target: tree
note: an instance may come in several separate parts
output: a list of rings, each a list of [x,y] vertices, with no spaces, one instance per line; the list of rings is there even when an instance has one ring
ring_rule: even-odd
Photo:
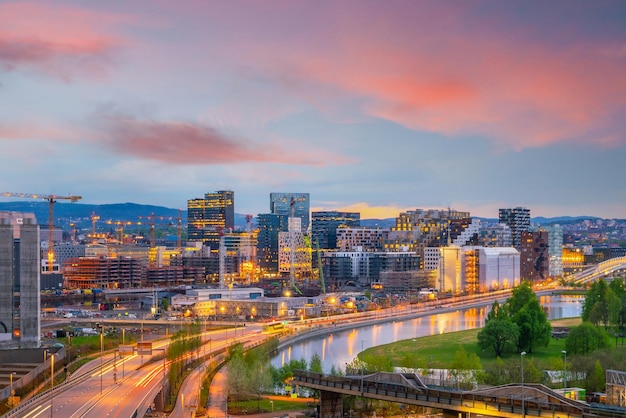
[[[603,321],[604,317],[608,323],[608,311],[605,313],[600,311],[602,305],[607,306],[607,298],[606,298],[609,288],[603,278],[593,283],[587,293],[583,305],[581,314],[583,321],[589,321],[598,323]],[[591,319],[593,307],[597,306],[594,314],[594,320]]]
[[[323,370],[321,358],[318,353],[314,353],[312,357],[311,358],[309,366],[309,371],[313,372],[322,373],[323,373]]]
[[[571,329],[568,335],[565,346],[567,353],[583,355],[587,355],[598,349],[610,347],[611,343],[610,338],[604,330],[593,325],[589,322],[583,322],[578,326]]]
[[[519,337],[517,343],[517,348],[519,352],[524,351],[531,353],[534,346],[542,345],[547,346],[550,340],[551,332],[551,327],[546,314],[539,302],[536,295],[532,290],[528,282],[524,282],[513,290],[511,298],[507,299],[506,306],[510,318],[519,327]]]
[[[519,327],[508,318],[498,319],[500,318],[493,318],[486,322],[484,327],[478,334],[477,338],[478,338],[479,347],[483,350],[493,350],[496,357],[501,357],[508,345],[509,346],[515,347],[519,336]]]
[[[472,387],[475,380],[474,372],[482,370],[480,359],[475,353],[470,353],[469,356],[462,345],[455,353],[455,358],[451,365],[451,374],[459,386],[460,387],[468,389]]]

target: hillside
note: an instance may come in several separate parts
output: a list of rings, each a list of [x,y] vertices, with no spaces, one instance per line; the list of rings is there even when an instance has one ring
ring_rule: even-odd
[[[187,210],[182,210],[174,209],[161,206],[136,204],[131,202],[96,205],[88,204],[57,202],[54,207],[55,223],[64,228],[68,228],[70,223],[74,223],[80,229],[87,229],[91,227],[90,214],[94,213],[100,217],[100,223],[108,220],[117,221],[136,221],[142,219],[148,220],[152,213],[162,222],[170,221],[175,225],[179,216],[182,218],[183,225],[187,223]],[[35,213],[39,224],[48,224],[49,207],[47,201],[14,201],[12,202],[0,202],[0,211],[9,211]],[[586,219],[596,220],[601,218],[589,216],[582,216],[576,217],[565,216],[552,218],[538,217],[530,219],[534,223],[545,225],[555,223],[565,224],[579,222]],[[384,219],[361,219],[361,226],[372,227],[389,228],[395,225],[395,218],[388,218]],[[236,229],[246,229],[246,214],[235,214],[235,221]],[[477,218],[485,222],[496,223],[498,218]]]

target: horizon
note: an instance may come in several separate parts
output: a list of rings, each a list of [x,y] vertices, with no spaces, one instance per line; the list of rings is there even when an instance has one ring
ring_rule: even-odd
[[[187,211],[187,208],[177,208],[156,204],[144,204],[130,201],[124,202],[112,202],[100,204],[86,203],[81,201],[73,203],[59,201],[55,203],[55,207],[60,204],[69,206],[74,205],[98,206],[103,205],[126,205],[151,206],[163,208],[169,210],[176,210]],[[574,219],[589,218],[607,220],[624,220],[626,217],[622,218],[605,218],[594,215],[559,215],[555,216],[533,215],[532,208],[528,208],[531,212],[531,219],[540,218],[546,219],[563,218],[570,218]],[[7,199],[0,201],[0,208],[6,203],[24,203],[35,202],[43,205],[48,206],[47,202],[41,199],[28,200],[18,199]],[[361,220],[387,220],[396,218],[401,212],[399,212],[395,215],[386,217],[385,218],[365,216],[361,213]],[[487,216],[472,214],[470,211],[470,217],[474,218],[491,219],[499,219],[499,214],[497,213],[493,216]],[[416,207],[407,210],[425,209],[423,210],[445,210],[448,208],[420,207]],[[345,211],[340,209],[320,209],[318,210],[311,208],[310,212],[325,211]],[[245,216],[249,214],[248,212],[237,211],[235,207],[235,214],[241,216]],[[269,211],[250,214],[255,218],[260,214],[270,213]],[[449,208],[451,209],[458,210],[457,208]]]

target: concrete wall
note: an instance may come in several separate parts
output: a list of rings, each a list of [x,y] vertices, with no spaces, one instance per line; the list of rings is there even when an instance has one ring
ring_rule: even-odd
[[[21,227],[20,236],[20,319],[20,328],[21,332],[20,343],[21,348],[36,348],[40,346],[40,267],[39,226],[30,219],[24,219],[24,223]]]
[[[14,252],[13,227],[10,223],[10,218],[0,218],[0,333],[7,333],[12,335],[13,331],[13,262]]]

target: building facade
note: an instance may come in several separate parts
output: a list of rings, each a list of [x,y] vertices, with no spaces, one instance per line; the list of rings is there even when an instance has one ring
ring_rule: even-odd
[[[341,227],[360,227],[360,213],[356,212],[324,211],[312,212],[312,223],[311,234],[313,243],[321,249],[337,249],[338,245],[337,229]]]
[[[33,214],[0,213],[0,346],[14,347],[17,340],[20,348],[38,348],[40,344],[40,288],[41,260],[39,227]],[[13,296],[16,291],[20,291],[19,322],[19,330],[15,316]]]
[[[270,194],[270,213],[275,214],[291,216],[293,210],[293,216],[301,218],[301,232],[307,232],[310,224],[310,197],[309,193],[282,193],[274,192]]]
[[[389,233],[388,229],[364,227],[341,227],[337,229],[337,249],[343,252],[354,251],[358,250],[379,252],[383,250],[384,246],[384,242]]]
[[[531,232],[521,232],[521,239],[520,262],[520,271],[522,280],[528,280],[532,282],[545,281],[549,276],[549,247],[548,232],[544,230]]]
[[[191,241],[201,241],[210,247],[212,251],[217,252],[219,248],[220,236],[229,231],[234,230],[235,224],[234,199],[234,191],[218,191],[211,193],[206,193],[203,199],[194,199],[188,200],[188,239]]]
[[[499,209],[499,222],[508,225],[511,231],[512,245],[519,251],[521,251],[521,236],[522,232],[528,232],[530,229],[530,210],[522,207],[517,207],[515,208],[509,208]]]
[[[278,273],[279,234],[279,232],[288,232],[288,215],[270,214],[259,214],[257,217],[258,234],[257,239],[257,262],[262,274],[269,274]]]

